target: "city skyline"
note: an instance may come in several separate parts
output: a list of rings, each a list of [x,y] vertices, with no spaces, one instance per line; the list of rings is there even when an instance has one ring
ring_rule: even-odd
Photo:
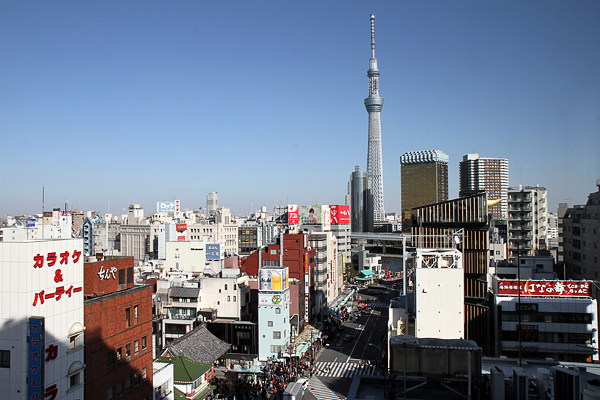
[[[3,137],[1,215],[39,214],[45,187],[45,210],[63,206],[67,198],[73,208],[118,214],[131,203],[141,204],[147,214],[155,210],[157,201],[180,199],[182,210],[205,207],[208,192],[219,192],[219,204],[241,215],[265,205],[270,212],[275,204],[344,204],[349,177],[356,165],[366,171],[365,65],[370,52],[369,14],[377,17],[377,54],[386,109],[381,127],[386,211],[400,213],[400,156],[406,152],[438,149],[448,154],[449,199],[458,198],[458,164],[466,154],[509,159],[510,187],[543,185],[548,191],[549,209],[554,213],[559,202],[584,205],[600,176],[600,3],[594,1],[505,3],[462,2],[458,3],[305,3],[219,4],[182,1],[174,5],[154,1],[100,4],[3,2],[0,8],[0,132]]]

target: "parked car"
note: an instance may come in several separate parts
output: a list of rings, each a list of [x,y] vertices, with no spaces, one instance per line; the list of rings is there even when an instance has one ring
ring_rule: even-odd
[[[354,336],[350,334],[346,334],[348,335],[345,335],[343,339],[344,341],[349,342],[353,340],[354,338]]]

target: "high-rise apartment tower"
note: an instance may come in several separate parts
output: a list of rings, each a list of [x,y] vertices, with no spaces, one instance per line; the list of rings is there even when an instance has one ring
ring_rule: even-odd
[[[370,16],[371,28],[371,50],[370,67],[367,72],[369,80],[369,96],[364,101],[369,116],[368,133],[367,175],[370,182],[373,199],[373,215],[375,223],[381,222],[385,221],[383,182],[382,151],[380,115],[384,100],[379,95],[379,82],[378,78],[380,73],[377,67],[377,60],[375,56],[375,42],[374,25],[375,17],[372,13]]]
[[[400,157],[401,169],[401,190],[402,212],[402,227],[403,231],[410,231],[411,217],[413,208],[441,202],[448,200],[448,163],[449,159],[448,155],[437,149],[405,153]]]
[[[463,156],[463,161],[459,163],[459,197],[465,197],[477,193],[481,191],[485,191],[489,200],[503,199],[499,203],[489,207],[489,211],[492,219],[504,220],[507,219],[507,205],[509,178],[508,160],[503,158],[480,158],[478,154],[468,154]]]

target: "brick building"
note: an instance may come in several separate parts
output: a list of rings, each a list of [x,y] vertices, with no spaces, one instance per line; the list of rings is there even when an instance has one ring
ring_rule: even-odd
[[[152,286],[134,284],[134,257],[118,257],[85,263],[84,279],[85,313],[85,357],[86,363],[85,398],[96,398],[117,399],[123,398],[144,400],[151,399],[153,395],[152,374]]]
[[[298,314],[297,323],[298,328],[297,333],[301,332],[305,324],[309,323],[312,317],[310,313],[313,295],[311,289],[314,281],[310,278],[314,273],[316,266],[315,256],[317,250],[309,248],[308,243],[309,234],[305,233],[299,233],[297,234],[283,234],[283,249],[279,243],[266,246],[251,254],[246,258],[242,266],[241,271],[251,276],[257,276],[259,267],[273,267],[280,266],[280,262],[283,261],[283,266],[289,268],[289,278],[303,283],[300,291],[296,290],[292,299],[292,303],[297,305],[293,315]],[[279,254],[283,250],[283,257]]]

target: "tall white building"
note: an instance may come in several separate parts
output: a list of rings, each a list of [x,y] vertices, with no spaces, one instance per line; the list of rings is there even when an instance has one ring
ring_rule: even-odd
[[[371,190],[373,201],[373,217],[375,223],[380,223],[385,221],[383,181],[382,147],[380,114],[384,102],[383,98],[379,96],[379,82],[378,78],[380,74],[377,65],[377,60],[375,56],[375,44],[374,23],[375,17],[372,13],[370,16],[371,28],[371,50],[370,67],[367,72],[369,80],[369,95],[364,101],[369,116],[368,131],[367,175],[371,185]]]
[[[277,267],[268,267],[258,269],[259,281],[258,328],[259,326],[258,354],[259,360],[264,361],[271,357],[278,358],[282,358],[285,350],[290,341],[290,329],[289,312],[290,306],[289,271],[287,267],[283,268]]]
[[[547,248],[548,228],[547,193],[546,189],[542,187],[519,186],[518,188],[509,188],[508,193],[508,238],[509,260],[515,263],[517,256],[530,256],[535,255],[538,250],[544,250]]]
[[[503,158],[489,158],[479,157],[479,154],[468,154],[463,156],[463,161],[459,163],[459,198],[482,191],[486,192],[488,200],[493,200],[502,199],[501,202],[490,207],[488,209],[493,219],[507,219],[507,201],[509,181],[509,173],[508,160]]]
[[[83,349],[84,321],[83,281],[84,272],[83,243],[81,239],[58,239],[40,241],[0,242],[0,397],[10,399],[54,398],[71,400],[84,399],[84,353]]]
[[[207,213],[209,217],[215,215],[216,211],[218,207],[218,193],[216,192],[209,192],[211,193],[207,194],[206,201],[206,205]]]

